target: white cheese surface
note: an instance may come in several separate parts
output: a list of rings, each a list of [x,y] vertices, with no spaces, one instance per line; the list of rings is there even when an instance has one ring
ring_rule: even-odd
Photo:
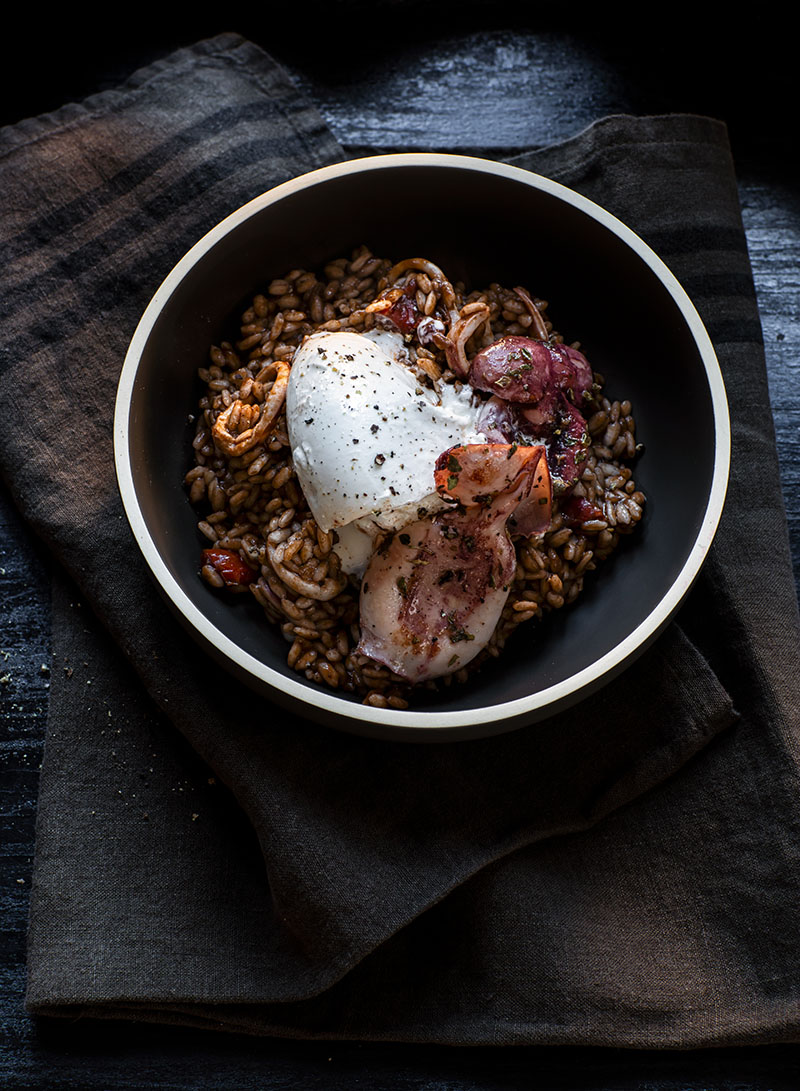
[[[342,331],[317,333],[307,337],[294,355],[287,393],[287,425],[296,474],[315,519],[324,531],[345,528],[359,519],[359,526],[342,535],[341,559],[347,572],[363,570],[373,537],[383,529],[393,529],[417,518],[419,506],[431,511],[443,506],[434,488],[434,466],[439,455],[452,446],[484,440],[474,429],[476,410],[467,387],[457,392],[453,386],[441,383],[439,392],[420,385],[412,371],[402,362],[407,357],[401,334],[375,330],[366,335]]]

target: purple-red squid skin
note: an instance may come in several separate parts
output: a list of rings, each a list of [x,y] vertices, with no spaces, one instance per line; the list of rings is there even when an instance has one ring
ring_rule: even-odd
[[[439,491],[455,501],[452,509],[409,525],[391,536],[373,555],[362,582],[360,607],[362,636],[358,651],[384,664],[410,682],[418,682],[454,671],[472,660],[489,640],[505,604],[516,567],[516,554],[505,524],[522,505],[534,505],[544,525],[550,519],[551,487],[544,448],[509,445],[475,444],[451,449],[439,456],[435,477]]]
[[[519,336],[510,336],[500,339],[476,354],[470,367],[469,380],[473,387],[492,394],[479,411],[478,428],[493,442],[546,443],[550,469],[559,494],[568,491],[578,480],[589,439],[585,420],[580,411],[591,396],[593,372],[585,356],[577,350],[561,344],[552,344]]]

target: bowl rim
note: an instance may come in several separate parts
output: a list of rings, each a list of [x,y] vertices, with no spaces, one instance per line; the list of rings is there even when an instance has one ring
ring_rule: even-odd
[[[719,524],[727,490],[731,452],[730,418],[723,378],[713,345],[697,310],[671,270],[635,232],[601,206],[564,185],[522,168],[478,157],[438,152],[407,152],[357,158],[315,169],[275,186],[236,209],[202,236],[171,270],[152,297],[132,336],[119,378],[114,417],[114,449],[116,473],[123,506],[137,544],[160,588],[189,625],[232,665],[281,696],[315,708],[327,722],[352,721],[363,729],[385,727],[387,736],[393,732],[431,734],[475,727],[491,734],[504,721],[524,722],[544,717],[583,698],[619,672],[659,634],[683,600],[703,564]],[[714,467],[705,511],[690,554],[665,595],[641,623],[612,649],[571,677],[530,695],[499,704],[450,711],[379,708],[338,696],[335,691],[284,675],[243,650],[211,622],[182,589],[162,559],[150,533],[137,497],[130,454],[128,423],[139,362],[159,314],[183,278],[225,235],[265,208],[318,183],[367,171],[410,166],[439,167],[476,171],[513,180],[556,197],[595,220],[618,237],[653,271],[678,307],[698,349],[708,380],[715,427]]]

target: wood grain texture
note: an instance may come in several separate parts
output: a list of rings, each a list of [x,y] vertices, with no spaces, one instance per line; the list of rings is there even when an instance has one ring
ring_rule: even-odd
[[[407,149],[492,150],[500,157],[569,137],[598,117],[615,112],[650,113],[687,110],[721,117],[728,122],[737,165],[743,215],[762,320],[772,403],[795,574],[800,583],[800,196],[784,147],[792,67],[782,63],[785,42],[771,39],[769,59],[754,78],[740,78],[747,57],[761,48],[758,28],[709,42],[659,23],[659,34],[633,26],[626,35],[611,32],[599,18],[578,28],[554,17],[510,21],[487,4],[381,4],[380,27],[367,6],[346,3],[344,28],[324,17],[300,39],[279,22],[241,18],[235,28],[277,56],[316,103],[337,138],[352,155]],[[800,1057],[791,1047],[674,1055],[561,1050],[464,1050],[240,1040],[157,1027],[35,1023],[22,1010],[25,938],[38,774],[43,749],[50,670],[48,560],[19,518],[7,489],[0,485],[0,681],[2,789],[0,1016],[5,1037],[0,1059],[0,1086],[11,1088],[424,1088],[430,1091],[514,1088],[536,1084],[567,1089],[652,1089],[656,1091],[779,1091],[800,1086]],[[113,84],[132,70],[173,48],[232,27],[198,20],[148,34],[136,28],[98,55],[94,47],[76,41],[69,64],[56,25],[39,37],[39,79],[2,97],[4,122],[12,122]]]
[[[761,319],[781,478],[796,585],[800,588],[800,191],[785,183],[771,182],[745,167],[740,180],[740,199]]]

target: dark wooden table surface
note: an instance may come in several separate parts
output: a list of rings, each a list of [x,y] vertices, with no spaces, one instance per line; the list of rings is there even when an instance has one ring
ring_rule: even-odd
[[[586,19],[570,6],[566,16],[514,15],[492,3],[308,3],[283,12],[227,9],[226,18],[159,20],[155,31],[134,17],[84,38],[67,20],[23,13],[26,33],[4,36],[0,124],[10,124],[112,85],[154,57],[225,30],[237,30],[279,58],[313,99],[339,141],[354,155],[377,151],[486,149],[501,157],[568,137],[605,114],[690,111],[722,118],[729,126],[763,328],[775,426],[795,574],[800,583],[800,183],[793,103],[797,101],[790,37],[785,28],[755,18],[730,20],[728,29],[699,33],[673,14],[644,12],[641,27],[627,20],[619,27],[604,10]],[[48,559],[18,515],[5,486],[0,484],[0,748],[2,759],[0,898],[2,929],[0,968],[0,1088],[369,1088],[477,1091],[528,1087],[670,1091],[774,1091],[800,1088],[800,1051],[784,1046],[674,1053],[555,1049],[454,1049],[405,1046],[265,1041],[155,1027],[34,1021],[23,1011],[25,936],[37,789],[47,714],[50,656]]]

